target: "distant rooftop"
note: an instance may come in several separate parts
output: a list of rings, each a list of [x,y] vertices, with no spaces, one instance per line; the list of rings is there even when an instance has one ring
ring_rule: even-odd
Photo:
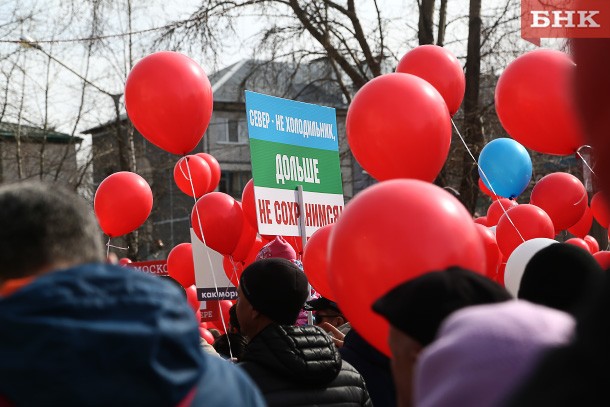
[[[43,128],[25,125],[19,125],[14,123],[0,122],[0,139],[15,139],[18,135],[22,138],[26,139],[29,141],[34,141],[38,142],[43,140],[45,137],[48,142],[63,143],[70,143],[68,142],[80,143],[83,139],[77,136],[73,136],[65,133],[57,132],[52,129],[47,129],[46,132]]]
[[[348,108],[329,64],[323,60],[298,65],[286,62],[250,60],[242,60],[209,76],[212,87],[215,102],[244,102],[244,89],[279,97],[338,108]]]

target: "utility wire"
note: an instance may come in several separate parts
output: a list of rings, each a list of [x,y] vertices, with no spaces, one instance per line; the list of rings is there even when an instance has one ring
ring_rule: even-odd
[[[35,40],[35,43],[42,43],[53,44],[62,43],[85,42],[104,39],[122,37],[146,33],[165,29],[182,24],[199,20],[201,18],[193,18],[170,23],[162,26],[139,30],[121,33],[78,38],[66,39],[39,40]],[[0,39],[0,43],[10,43],[19,44],[24,41],[21,39],[10,40]]]

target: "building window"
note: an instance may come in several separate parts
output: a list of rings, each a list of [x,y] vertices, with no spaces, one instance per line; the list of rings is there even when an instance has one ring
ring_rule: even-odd
[[[230,142],[235,143],[239,142],[239,122],[236,120],[229,120],[228,122],[227,137],[227,141]]]
[[[236,119],[227,119],[225,122],[226,126],[223,126],[218,137],[218,143],[228,143],[239,144],[246,143],[246,138],[245,121]]]
[[[240,199],[244,188],[246,184],[251,178],[251,171],[222,171],[220,181],[218,186],[218,190],[228,194],[235,198]]]

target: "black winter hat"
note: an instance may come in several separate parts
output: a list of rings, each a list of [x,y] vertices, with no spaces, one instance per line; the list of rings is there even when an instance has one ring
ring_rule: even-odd
[[[281,325],[293,325],[308,296],[308,281],[306,276],[295,264],[288,260],[280,258],[269,258],[253,262],[242,273],[239,284],[243,293],[254,309]]]
[[[577,313],[588,297],[603,283],[604,271],[592,255],[587,251],[574,245],[563,243],[556,243],[548,246],[537,252],[526,265],[517,295],[519,298],[571,313]]]
[[[335,302],[323,297],[319,297],[319,298],[311,300],[306,302],[305,306],[305,310],[318,311],[326,309],[330,309],[340,314],[342,314],[338,306]]]
[[[451,267],[444,271],[432,271],[397,286],[375,302],[372,307],[374,311],[384,317],[391,325],[400,330],[419,342],[422,346],[426,346],[433,341],[442,322],[451,313],[466,306],[500,302],[513,299],[508,291],[493,281],[477,273],[457,267]]]

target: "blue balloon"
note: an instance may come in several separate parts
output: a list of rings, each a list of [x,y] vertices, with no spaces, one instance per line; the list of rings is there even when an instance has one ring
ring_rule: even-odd
[[[479,166],[479,174],[485,186],[499,196],[512,199],[517,197],[527,188],[532,176],[532,164],[531,159],[527,151],[521,144],[514,140],[509,138],[498,138],[488,143],[480,153],[478,162]]]

